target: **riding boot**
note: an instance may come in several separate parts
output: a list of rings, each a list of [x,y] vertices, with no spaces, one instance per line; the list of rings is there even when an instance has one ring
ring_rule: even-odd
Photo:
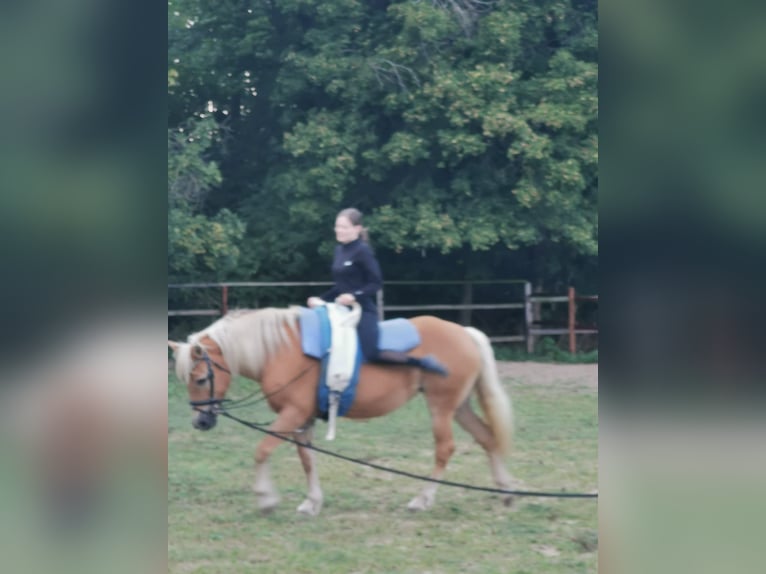
[[[396,364],[408,366],[413,366],[429,372],[433,372],[444,376],[448,376],[448,370],[441,364],[437,358],[432,355],[428,355],[420,358],[410,356],[403,352],[385,350],[378,353],[373,362],[388,364]]]

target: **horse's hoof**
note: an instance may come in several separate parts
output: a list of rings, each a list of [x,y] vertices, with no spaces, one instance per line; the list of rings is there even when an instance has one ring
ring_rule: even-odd
[[[277,496],[263,496],[258,498],[258,508],[261,513],[267,514],[274,510],[278,505],[281,499]]]
[[[302,502],[297,509],[297,512],[309,516],[317,516],[321,509],[322,505],[322,501],[313,501],[308,498]]]
[[[418,496],[411,501],[408,505],[408,510],[414,512],[418,512],[427,510],[433,504],[433,500],[428,500],[422,496]]]

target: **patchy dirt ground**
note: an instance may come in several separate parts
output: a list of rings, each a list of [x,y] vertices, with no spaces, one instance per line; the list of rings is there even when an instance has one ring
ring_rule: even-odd
[[[548,363],[497,361],[499,376],[505,380],[510,379],[517,384],[532,384],[583,387],[594,390],[598,390],[598,364],[556,364]]]

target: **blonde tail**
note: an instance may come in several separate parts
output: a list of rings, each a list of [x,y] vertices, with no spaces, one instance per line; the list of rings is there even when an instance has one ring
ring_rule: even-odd
[[[506,456],[510,453],[512,441],[513,425],[513,416],[511,399],[504,389],[498,375],[494,352],[490,342],[484,333],[474,327],[464,327],[468,333],[475,342],[480,350],[482,361],[482,368],[477,381],[477,388],[479,401],[498,446],[499,453]]]

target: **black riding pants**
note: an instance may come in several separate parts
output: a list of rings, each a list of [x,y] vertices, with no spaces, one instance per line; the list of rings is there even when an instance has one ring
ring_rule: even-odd
[[[374,361],[377,357],[379,352],[378,345],[378,340],[379,334],[377,309],[373,308],[371,309],[364,309],[361,315],[357,328],[362,354],[367,361]]]

